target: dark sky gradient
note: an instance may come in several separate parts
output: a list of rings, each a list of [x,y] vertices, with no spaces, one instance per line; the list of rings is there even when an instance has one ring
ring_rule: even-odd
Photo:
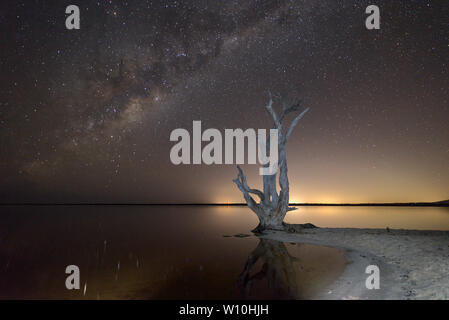
[[[310,111],[295,129],[287,148],[292,201],[332,202],[434,201],[449,198],[449,71],[449,1],[439,1],[268,1],[9,1],[1,1],[0,151],[0,202],[241,202],[243,197],[232,182],[237,173],[234,165],[173,166],[169,158],[171,130],[181,127],[191,130],[192,120],[201,120],[204,128],[268,128],[272,125],[264,109],[268,90],[292,100],[300,93]],[[65,29],[65,6],[76,3],[81,9],[81,30]],[[381,30],[365,29],[365,8],[370,4],[379,5],[381,12]],[[251,186],[260,187],[259,166],[244,166]]]

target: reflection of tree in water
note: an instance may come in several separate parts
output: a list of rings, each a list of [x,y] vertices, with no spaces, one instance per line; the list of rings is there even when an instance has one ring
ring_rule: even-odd
[[[241,295],[245,298],[257,298],[263,295],[269,298],[296,299],[298,290],[296,270],[300,268],[299,259],[291,255],[283,242],[266,239],[259,239],[259,244],[248,257],[243,271],[239,277],[237,286]],[[262,291],[263,289],[259,288],[255,288],[255,282],[266,280],[269,288],[264,288],[267,292]],[[259,260],[263,263],[259,271],[255,272],[251,272],[255,267]]]

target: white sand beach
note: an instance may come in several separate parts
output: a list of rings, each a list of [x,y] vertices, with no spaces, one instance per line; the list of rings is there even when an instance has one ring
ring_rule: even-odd
[[[343,249],[348,260],[348,264],[342,276],[315,299],[449,299],[449,231],[396,230],[376,229],[338,228],[318,228],[316,229],[304,229],[295,233],[290,233],[278,231],[266,231],[262,237],[287,242],[319,244]],[[377,265],[380,270],[380,289],[368,290],[364,284],[369,275],[364,272],[368,265]]]

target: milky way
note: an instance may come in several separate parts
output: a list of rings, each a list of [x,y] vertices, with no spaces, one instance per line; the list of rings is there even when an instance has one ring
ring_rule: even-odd
[[[225,128],[269,128],[271,124],[264,108],[270,91],[291,101],[300,95],[311,110],[296,129],[287,148],[292,200],[314,202],[403,201],[434,201],[448,198],[449,162],[448,54],[449,48],[448,1],[375,1],[381,12],[381,30],[366,30],[365,9],[372,1],[197,1],[1,1],[1,17],[0,154],[0,202],[239,202],[243,199],[231,181],[236,174],[235,166],[174,166],[169,160],[170,132],[180,127],[191,130],[192,120],[201,120],[204,127]],[[81,30],[66,30],[65,25],[65,7],[71,4],[79,5],[81,15]],[[246,166],[250,185],[260,186],[257,166]]]

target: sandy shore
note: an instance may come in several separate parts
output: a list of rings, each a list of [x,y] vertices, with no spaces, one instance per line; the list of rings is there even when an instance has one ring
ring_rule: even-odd
[[[380,229],[318,228],[320,229],[305,229],[297,233],[270,231],[261,237],[287,242],[307,243],[324,245],[339,248],[344,251],[348,260],[348,264],[342,276],[321,294],[315,298],[320,299],[449,299],[449,231],[386,230]],[[380,270],[380,289],[368,290],[364,284],[369,275],[364,272],[368,265],[377,265]]]

